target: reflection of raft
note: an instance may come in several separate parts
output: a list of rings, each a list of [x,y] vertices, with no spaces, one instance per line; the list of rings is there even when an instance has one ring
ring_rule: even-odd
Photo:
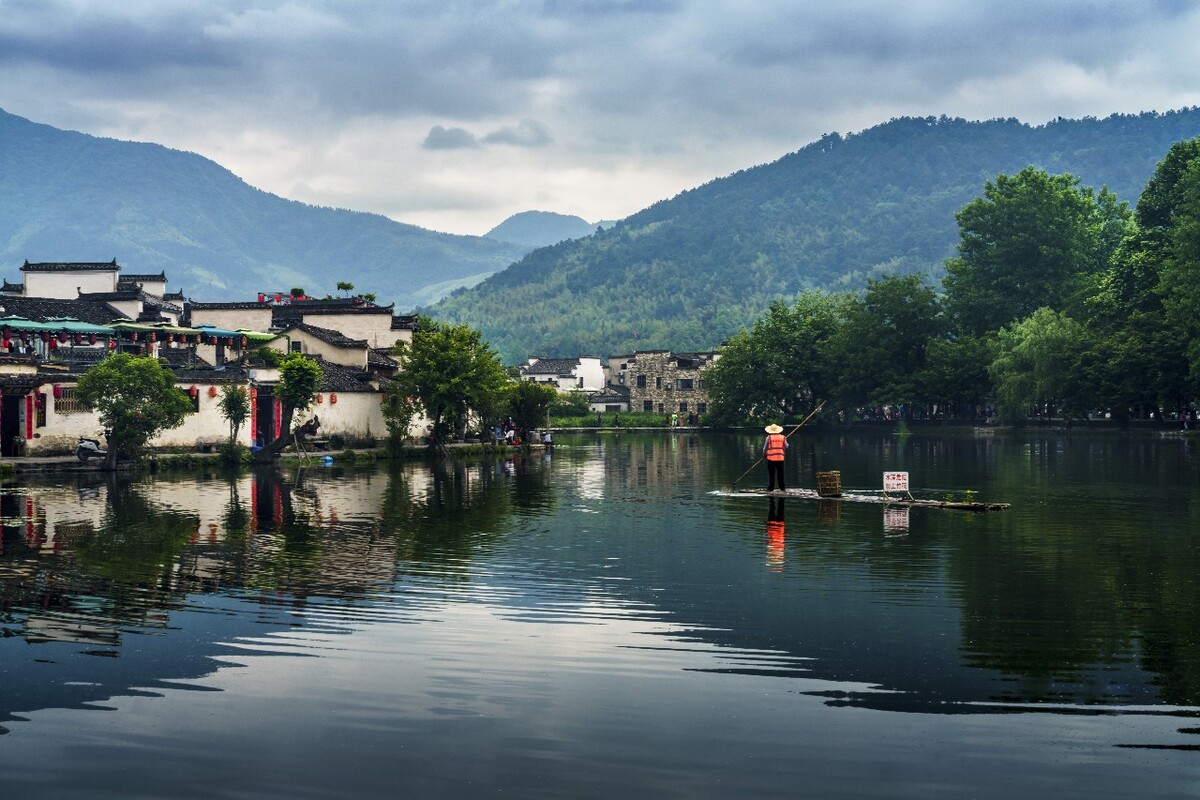
[[[807,500],[836,501],[873,504],[894,507],[942,508],[983,512],[1008,509],[1011,505],[1007,503],[921,499],[908,496],[844,492],[836,496],[830,496],[811,489],[791,489],[784,491],[768,491],[764,489],[736,489],[731,491],[719,490],[712,494],[729,497],[764,497],[791,498]]]

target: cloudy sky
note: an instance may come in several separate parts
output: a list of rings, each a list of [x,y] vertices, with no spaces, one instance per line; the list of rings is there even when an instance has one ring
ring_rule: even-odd
[[[1200,0],[622,0],[0,0],[0,108],[39,122],[98,135],[157,143],[206,155],[261,189],[304,202],[375,212],[435,230],[480,235],[514,212],[541,208],[595,220],[619,218],[716,177],[777,158],[833,131],[854,132],[903,115],[942,115],[979,119],[1011,116],[1035,124],[1059,117],[1099,116],[1200,105]]]

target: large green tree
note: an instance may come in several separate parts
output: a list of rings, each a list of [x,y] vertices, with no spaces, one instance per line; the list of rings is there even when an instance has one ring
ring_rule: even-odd
[[[816,402],[828,398],[834,383],[836,369],[831,359],[829,343],[841,325],[845,296],[809,292],[801,295],[791,307],[777,300],[751,329],[735,334],[721,350],[721,356],[705,374],[705,381],[712,404],[710,411],[713,422],[729,424],[748,420],[793,419],[801,417]]]
[[[958,255],[946,262],[947,275],[944,280],[947,307],[960,331],[979,335],[1028,317],[1041,306],[1065,311],[1080,303],[1095,277],[1105,269],[1112,254],[1130,226],[1131,212],[1104,188],[1098,195],[1068,174],[1052,175],[1031,166],[1012,176],[1003,174],[986,183],[983,194],[955,214],[959,227]]]
[[[938,296],[921,275],[886,277],[869,281],[866,291],[849,298],[843,310],[844,320],[831,344],[830,357],[838,367],[838,383],[835,393],[843,405],[860,405],[868,403],[911,403],[925,399],[925,388],[920,383],[920,374],[925,366],[928,344],[943,335],[944,323]]]
[[[118,461],[139,456],[153,437],[162,431],[178,427],[193,410],[192,400],[175,385],[174,374],[156,359],[121,353],[112,355],[90,369],[79,378],[76,391],[77,399],[87,408],[98,411],[101,422],[107,432],[108,448],[105,469],[113,469]]]
[[[419,401],[433,425],[433,445],[441,444],[449,437],[463,436],[469,413],[473,412],[486,417],[497,412],[504,401],[509,378],[494,351],[482,338],[479,332],[465,325],[438,323],[426,317],[420,317],[411,342],[399,341],[393,351],[401,366],[395,380],[402,395]]]
[[[999,330],[995,337],[995,356],[989,369],[995,386],[999,412],[1003,418],[1018,423],[1027,416],[1031,408],[1049,406],[1052,413],[1059,410],[1068,391],[1069,371],[1084,343],[1083,326],[1065,314],[1043,307],[1025,319]]]
[[[546,422],[549,410],[558,398],[558,392],[552,385],[523,380],[516,380],[509,387],[507,404],[509,413],[513,418],[518,429],[526,431],[540,427]]]

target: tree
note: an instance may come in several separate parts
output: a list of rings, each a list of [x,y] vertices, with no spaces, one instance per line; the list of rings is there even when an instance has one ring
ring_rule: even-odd
[[[401,383],[393,381],[386,386],[382,403],[382,410],[389,437],[389,445],[394,448],[398,448],[406,438],[413,419],[420,411],[419,403],[413,398],[405,394],[405,388]]]
[[[518,430],[526,431],[537,428],[546,421],[548,412],[560,395],[552,385],[538,383],[531,381],[518,380],[511,384],[508,391],[508,412],[513,418]]]
[[[995,386],[999,412],[1002,417],[1015,422],[1023,420],[1031,407],[1058,407],[1067,393],[1070,370],[1085,342],[1083,326],[1068,316],[1043,306],[1025,319],[999,330],[995,337],[995,356],[989,369]]]
[[[936,294],[921,275],[886,277],[869,281],[866,291],[847,300],[844,310],[845,321],[831,341],[830,357],[838,367],[838,383],[835,392],[843,403],[851,405],[870,403],[911,403],[925,398],[925,391],[919,380],[919,373],[925,365],[928,344],[943,334],[941,307]]]
[[[236,443],[240,428],[250,416],[250,402],[246,391],[239,386],[228,384],[223,386],[219,408],[223,417],[230,425],[230,445]]]
[[[98,411],[108,439],[108,455],[104,465],[106,469],[113,469],[118,461],[139,456],[153,437],[162,431],[178,427],[193,410],[192,400],[175,385],[173,373],[156,359],[121,353],[112,355],[90,369],[79,378],[76,391],[77,399],[88,409]]]
[[[1014,176],[1002,174],[985,184],[983,196],[972,201],[955,214],[960,230],[958,256],[947,261],[944,283],[947,305],[959,330],[979,335],[1025,318],[1042,305],[1061,311],[1080,301],[1089,278],[1102,272],[1130,223],[1131,213],[1105,188],[1098,198],[1090,188],[1082,188],[1071,174],[1053,175],[1029,166]]]
[[[258,454],[258,458],[263,459],[273,457],[282,451],[293,439],[292,421],[296,412],[306,410],[312,405],[324,379],[323,371],[318,363],[300,353],[289,353],[280,358],[280,378],[274,389],[274,396],[280,401],[281,411],[280,436],[266,445]]]
[[[710,413],[714,422],[728,424],[754,420],[799,418],[816,402],[829,396],[834,380],[834,366],[829,357],[829,343],[841,324],[844,296],[807,291],[791,307],[777,300],[749,331],[744,330],[732,337],[721,351],[721,356],[704,375],[712,405]]]
[[[439,445],[449,436],[462,437],[470,412],[487,416],[498,411],[505,396],[508,378],[494,351],[482,338],[479,332],[466,326],[435,322],[427,317],[420,317],[411,342],[397,341],[394,352],[401,366],[395,379],[401,393],[420,402],[433,425],[432,444]]]
[[[354,290],[354,284],[350,282],[340,281],[336,283],[337,290],[348,294],[350,292]]]

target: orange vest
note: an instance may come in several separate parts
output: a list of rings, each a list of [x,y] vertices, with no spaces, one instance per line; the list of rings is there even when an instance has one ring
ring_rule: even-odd
[[[786,438],[781,434],[769,434],[766,441],[765,456],[766,460],[771,461],[784,461],[786,446]]]

